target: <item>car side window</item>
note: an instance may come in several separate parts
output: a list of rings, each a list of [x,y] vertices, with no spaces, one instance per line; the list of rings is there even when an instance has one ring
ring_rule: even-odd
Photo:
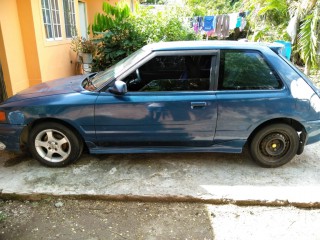
[[[127,83],[128,91],[150,92],[165,91],[204,91],[209,90],[210,84],[210,78],[212,55],[183,55],[179,56],[175,55],[176,56],[156,56],[139,68],[134,71],[122,81]]]
[[[282,83],[279,77],[276,73],[267,63],[259,52],[255,51],[236,51],[222,50],[220,56],[220,64],[219,79],[218,90],[252,90],[279,89],[282,87]]]

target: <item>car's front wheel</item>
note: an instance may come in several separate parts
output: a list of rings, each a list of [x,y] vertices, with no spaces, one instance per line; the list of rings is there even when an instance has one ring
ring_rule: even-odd
[[[71,163],[79,158],[82,152],[83,147],[83,143],[79,137],[71,130],[65,126],[61,124],[53,122],[48,123],[42,123],[32,128],[29,137],[29,148],[34,158],[44,165],[51,167],[61,167]]]
[[[264,167],[278,167],[287,163],[296,155],[299,147],[299,137],[296,130],[290,126],[286,124],[279,124],[281,123],[268,126],[262,129],[255,134],[251,140],[249,147],[251,156],[255,162]]]

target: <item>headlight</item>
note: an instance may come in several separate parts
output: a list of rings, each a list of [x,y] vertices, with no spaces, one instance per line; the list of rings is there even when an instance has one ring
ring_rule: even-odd
[[[0,122],[6,122],[6,113],[4,111],[0,111]]]

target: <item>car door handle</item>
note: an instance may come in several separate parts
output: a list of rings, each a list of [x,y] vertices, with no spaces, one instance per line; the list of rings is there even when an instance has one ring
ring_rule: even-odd
[[[205,102],[191,102],[191,109],[201,108],[205,108],[207,105],[207,103]]]

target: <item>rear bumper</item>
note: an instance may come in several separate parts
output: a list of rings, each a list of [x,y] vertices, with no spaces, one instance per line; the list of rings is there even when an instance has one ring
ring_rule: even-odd
[[[320,141],[320,120],[316,120],[318,121],[310,121],[305,124],[306,132],[307,132],[307,136],[306,145],[314,143]]]
[[[0,124],[0,144],[2,147],[2,150],[4,150],[3,148],[5,148],[5,150],[13,151],[19,151],[20,149],[20,138],[22,131],[25,126],[23,125],[16,125],[4,124]]]

